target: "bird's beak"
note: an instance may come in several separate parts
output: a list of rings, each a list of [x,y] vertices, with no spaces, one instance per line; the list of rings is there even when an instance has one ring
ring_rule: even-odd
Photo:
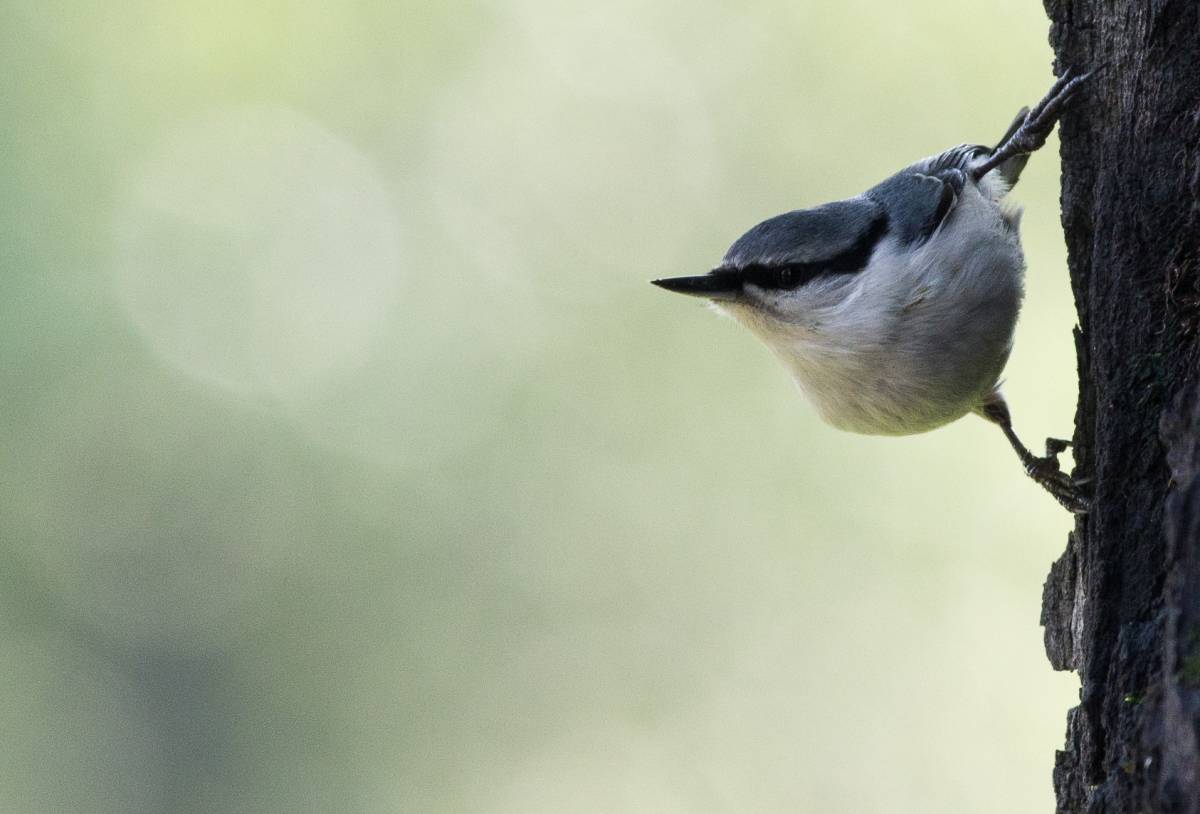
[[[740,297],[742,290],[742,279],[740,274],[718,271],[706,275],[652,280],[652,284],[673,292],[715,300],[735,300]]]

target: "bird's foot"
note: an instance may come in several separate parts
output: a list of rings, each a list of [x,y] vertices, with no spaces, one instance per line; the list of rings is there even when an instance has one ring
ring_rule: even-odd
[[[1061,470],[1058,456],[1070,446],[1070,442],[1062,439],[1048,438],[1046,442],[1046,454],[1042,457],[1031,457],[1027,460],[1025,468],[1028,476],[1040,485],[1063,506],[1074,514],[1086,514],[1090,507],[1090,499],[1081,489],[1085,482],[1074,480]]]
[[[1070,68],[1058,79],[1044,98],[1025,114],[1019,125],[1012,127],[1003,142],[994,148],[988,158],[973,169],[975,179],[981,178],[988,172],[1015,156],[1031,154],[1044,145],[1065,108],[1086,81],[1105,65],[1075,77]]]
[[[1068,68],[1055,83],[1045,97],[1032,108],[1020,125],[1002,148],[1012,145],[1009,149],[1014,153],[1024,153],[1033,152],[1043,146],[1066,106],[1079,89],[1094,73],[1088,72],[1075,77]]]

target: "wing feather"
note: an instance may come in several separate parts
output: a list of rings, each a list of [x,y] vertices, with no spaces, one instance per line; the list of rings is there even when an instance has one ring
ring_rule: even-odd
[[[864,266],[878,241],[887,230],[888,216],[883,205],[867,196],[827,204],[811,209],[794,211],[771,218],[753,227],[729,248],[720,268],[737,269],[751,267],[806,266],[826,268],[832,271],[854,271]]]

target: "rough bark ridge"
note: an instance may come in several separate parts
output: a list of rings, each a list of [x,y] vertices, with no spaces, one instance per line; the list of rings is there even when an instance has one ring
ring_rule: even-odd
[[[1081,704],[1068,713],[1066,746],[1057,756],[1054,777],[1059,812],[1174,812],[1200,814],[1200,470],[1200,342],[1200,4],[1194,0],[1045,0],[1058,70],[1106,67],[1062,120],[1063,219],[1079,322],[1076,337],[1080,368],[1080,393],[1075,436],[1076,476],[1093,478],[1094,504],[1091,513],[1081,518],[1046,583],[1042,617],[1048,658],[1057,669],[1075,669],[1081,676]]]

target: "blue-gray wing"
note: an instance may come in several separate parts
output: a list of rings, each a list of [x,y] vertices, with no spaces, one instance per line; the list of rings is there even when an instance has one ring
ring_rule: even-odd
[[[968,169],[974,161],[990,152],[988,148],[976,145],[961,145],[936,156],[921,161],[901,171],[866,192],[864,196],[878,202],[885,211],[891,226],[891,232],[902,245],[911,245],[925,241],[933,234],[953,209],[966,184],[971,183]]]
[[[878,241],[887,230],[887,213],[878,201],[866,196],[827,204],[811,209],[794,211],[771,218],[755,226],[733,244],[721,264],[723,268],[739,269],[753,267],[801,266],[843,272],[858,270],[864,266]]]

